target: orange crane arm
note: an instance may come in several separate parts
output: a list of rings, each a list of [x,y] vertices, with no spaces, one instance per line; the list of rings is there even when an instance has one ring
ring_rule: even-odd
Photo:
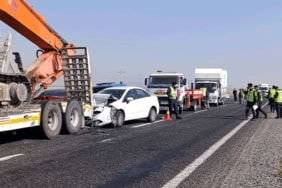
[[[43,50],[43,54],[39,56],[37,60],[28,67],[25,74],[30,81],[32,87],[33,97],[38,92],[37,90],[47,89],[49,86],[63,75],[63,70],[62,59],[60,49],[64,48],[73,47],[73,45],[69,44],[58,34],[48,25],[46,19],[38,13],[24,0],[0,0],[0,19],[5,23],[11,27],[36,45]],[[74,50],[68,50],[68,54],[75,54]]]
[[[21,34],[40,48],[46,50],[52,50],[56,49],[56,50],[60,49],[68,43],[50,27],[47,23],[46,19],[34,10],[32,6],[31,6],[24,0],[0,0],[0,20],[1,20]]]

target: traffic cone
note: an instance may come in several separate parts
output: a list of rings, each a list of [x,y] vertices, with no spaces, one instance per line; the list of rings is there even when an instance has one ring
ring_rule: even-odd
[[[166,121],[169,121],[173,119],[171,118],[170,114],[169,109],[168,109],[164,118],[162,118]]]

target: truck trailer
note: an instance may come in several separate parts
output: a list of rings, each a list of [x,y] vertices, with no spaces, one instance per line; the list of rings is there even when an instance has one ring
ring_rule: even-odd
[[[220,68],[196,68],[195,71],[195,89],[199,89],[204,87],[207,88],[208,92],[208,103],[216,106],[224,104],[227,97],[228,96],[227,91],[227,70]]]

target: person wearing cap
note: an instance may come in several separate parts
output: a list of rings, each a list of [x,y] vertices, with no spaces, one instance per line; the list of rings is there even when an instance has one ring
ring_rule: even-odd
[[[267,114],[261,107],[263,99],[263,97],[261,91],[259,90],[257,85],[254,86],[256,100],[257,104],[256,102],[257,106],[256,113],[256,118],[260,117],[259,116],[259,112],[263,113],[265,117],[265,119],[267,118]]]
[[[171,115],[173,110],[174,112],[174,113],[176,117],[176,119],[181,119],[181,116],[179,116],[179,112],[177,98],[177,92],[178,84],[175,82],[173,82],[169,88],[167,90],[168,99],[169,107],[169,111]]]
[[[268,96],[271,113],[272,111],[274,114],[275,110],[275,101],[274,96],[276,92],[276,86],[274,85],[273,84],[272,88],[269,89]]]
[[[249,115],[249,110],[251,109],[253,115],[253,119],[252,117],[253,121],[256,117],[255,111],[253,107],[256,101],[255,92],[253,88],[253,84],[252,83],[248,83],[246,94],[246,109],[245,114],[247,119]]]

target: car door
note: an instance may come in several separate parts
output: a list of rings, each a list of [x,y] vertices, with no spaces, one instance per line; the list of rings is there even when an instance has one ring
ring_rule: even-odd
[[[149,112],[150,109],[152,105],[153,105],[151,100],[150,99],[150,95],[145,91],[141,89],[136,89],[137,98],[139,107],[137,108],[139,108],[139,112],[138,113],[140,118],[143,118],[148,116]]]
[[[134,89],[129,89],[131,90],[128,90],[123,99],[123,103],[122,107],[125,113],[125,120],[127,120],[138,119],[139,117],[138,100],[136,100],[137,98],[136,93]],[[126,100],[130,98],[133,99],[130,101]]]

